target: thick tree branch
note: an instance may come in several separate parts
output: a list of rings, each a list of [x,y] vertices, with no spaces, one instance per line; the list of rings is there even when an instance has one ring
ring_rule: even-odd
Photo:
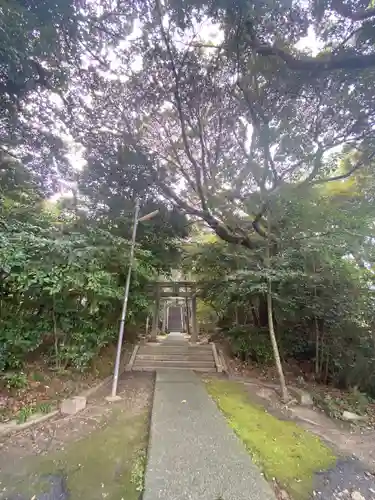
[[[368,156],[368,157],[358,160],[349,171],[346,172],[346,173],[331,177],[326,178],[318,179],[312,182],[313,185],[320,184],[321,184],[334,181],[343,180],[349,177],[356,171],[361,167],[362,167],[365,162],[370,160],[375,157],[375,151]]]
[[[264,189],[268,177],[272,174],[273,187],[275,187],[279,179],[275,164],[271,155],[269,139],[270,135],[269,124],[269,120],[263,111],[260,105],[256,106],[252,101],[246,90],[241,86],[240,82],[237,82],[237,86],[241,91],[244,97],[248,107],[252,122],[253,128],[252,144],[251,146],[253,149],[253,139],[258,135],[260,141],[263,149],[264,157],[264,167],[262,178],[256,180],[260,188]],[[255,81],[257,104],[260,100],[259,89],[255,76]]]
[[[305,185],[309,183],[318,175],[322,165],[322,161],[323,155],[324,152],[320,146],[319,146],[314,156],[313,167],[312,171],[311,172],[308,176],[301,184]]]
[[[196,216],[205,221],[215,232],[220,238],[229,243],[240,245],[248,249],[254,249],[257,245],[247,236],[243,234],[239,235],[234,232],[226,225],[211,214],[206,211],[196,209],[187,202],[175,194],[172,189],[171,189],[163,183],[158,184],[167,197],[188,214]]]
[[[222,137],[223,122],[222,117],[220,112],[219,111],[218,118],[218,127],[216,139],[215,144],[214,157],[214,161],[213,166],[215,170],[216,171],[218,164],[220,153]]]
[[[170,188],[164,182],[162,183],[158,182],[158,184],[161,189],[167,197],[169,199],[173,201],[174,203],[188,214],[198,216],[201,220],[204,216],[204,212],[191,206],[188,202],[184,200],[180,197]]]
[[[206,157],[208,157],[206,144],[205,139],[205,134],[203,125],[200,116],[200,106],[197,111],[196,117],[198,126],[198,132],[201,151],[201,161],[203,177],[203,180],[206,192],[207,192],[208,188],[208,174]]]
[[[11,157],[20,162],[21,162],[21,158],[7,149],[1,146],[0,149],[1,152],[5,155],[7,155]]]
[[[253,228],[260,236],[264,238],[268,238],[268,236],[267,231],[264,230],[261,225],[261,221],[263,217],[263,216],[268,209],[269,207],[269,200],[263,203],[259,211],[256,215],[252,223]]]
[[[177,169],[183,176],[192,190],[196,192],[196,189],[194,184],[191,180],[189,175],[182,163],[180,157],[176,148],[175,147],[174,142],[166,126],[164,126],[158,121],[159,126],[164,132],[169,141],[169,145],[174,155],[175,160],[169,157],[163,156],[159,154],[160,157],[167,161],[170,161]],[[159,134],[160,140],[162,140],[162,138]]]
[[[363,69],[375,66],[375,53],[370,54],[352,55],[340,55],[328,57],[310,57],[306,56],[299,58],[280,48],[268,44],[262,43],[253,36],[252,37],[251,45],[256,53],[262,56],[276,56],[283,60],[289,68],[298,71],[306,71],[323,72],[343,69],[348,70]]]

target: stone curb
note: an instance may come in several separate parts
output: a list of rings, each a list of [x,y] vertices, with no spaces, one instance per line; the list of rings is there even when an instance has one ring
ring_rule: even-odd
[[[8,436],[9,435],[21,431],[38,424],[46,421],[60,414],[60,410],[55,410],[47,414],[37,413],[30,416],[27,422],[21,423],[23,424],[18,424],[16,420],[13,420],[9,422],[4,424],[0,424],[0,437]],[[88,398],[104,386],[109,383],[112,378],[112,375],[110,375],[91,388],[87,389],[81,393],[75,396]],[[126,363],[123,362],[121,367],[120,374],[121,375],[125,372]],[[127,353],[125,351],[123,355],[125,359]]]
[[[224,373],[228,375],[230,374],[228,367],[227,360],[226,362],[226,357],[222,349],[219,349],[218,354],[221,361],[222,366],[223,370]]]
[[[223,372],[223,368],[221,363],[221,359],[219,358],[215,343],[213,342],[211,342],[213,356],[214,358],[216,369],[218,373],[222,373]]]
[[[60,413],[59,410],[55,410],[47,414],[36,413],[30,416],[29,420],[19,425],[15,419],[9,422],[4,424],[0,424],[0,436],[6,436],[16,432],[24,430],[34,425],[41,423],[54,417]]]

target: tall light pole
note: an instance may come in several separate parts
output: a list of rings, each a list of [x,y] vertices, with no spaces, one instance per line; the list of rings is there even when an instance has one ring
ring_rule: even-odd
[[[117,394],[118,382],[122,347],[123,343],[124,329],[126,316],[132,269],[134,261],[134,255],[136,236],[138,223],[149,220],[158,214],[159,210],[156,210],[143,216],[138,218],[140,206],[138,197],[135,204],[134,218],[130,253],[128,270],[125,287],[123,304],[119,331],[116,356],[113,379],[111,395],[105,399],[109,401],[115,401],[121,399]]]

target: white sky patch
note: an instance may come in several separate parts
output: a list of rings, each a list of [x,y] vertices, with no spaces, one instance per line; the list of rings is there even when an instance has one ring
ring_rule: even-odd
[[[78,171],[82,171],[86,164],[86,161],[83,156],[84,150],[84,148],[80,145],[76,143],[71,143],[72,145],[71,150],[67,155],[66,153],[66,157],[74,169]],[[68,143],[69,144],[70,140]]]
[[[73,193],[72,190],[66,190],[62,189],[57,193],[56,193],[49,198],[48,201],[48,202],[55,203],[61,199],[64,198],[71,198],[73,197]]]
[[[316,56],[323,46],[322,42],[319,41],[317,37],[313,26],[309,26],[307,36],[300,39],[295,45],[296,49],[303,51],[308,50],[312,56]]]
[[[240,117],[240,121],[245,128],[246,137],[244,143],[244,147],[247,154],[251,153],[250,152],[252,136],[253,132],[253,128],[252,124],[247,121],[245,117]]]
[[[60,110],[63,108],[64,104],[62,98],[57,94],[53,92],[48,95],[49,100],[56,108]]]

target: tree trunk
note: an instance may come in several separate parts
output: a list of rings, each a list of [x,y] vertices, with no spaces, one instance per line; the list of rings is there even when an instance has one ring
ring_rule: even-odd
[[[325,336],[324,331],[323,331],[320,336],[320,348],[319,367],[319,376],[321,381],[323,378],[322,373],[323,375],[323,368],[324,358],[326,350],[325,341]]]
[[[251,310],[254,326],[257,327],[259,326],[259,321],[256,309],[256,306],[251,301]]]
[[[327,346],[326,353],[326,360],[325,369],[324,378],[324,382],[326,385],[328,381],[329,365],[330,355],[329,346]]]
[[[316,343],[315,350],[316,351],[315,358],[315,373],[316,377],[318,377],[320,373],[319,366],[320,368],[320,362],[319,358],[320,350],[320,335],[318,319],[317,318],[315,310],[314,312],[315,337],[315,345]],[[318,297],[316,284],[314,284],[314,307],[316,311],[317,303],[317,299]],[[314,281],[316,278],[317,269],[314,255],[313,257],[313,265]]]
[[[55,370],[59,370],[61,366],[60,359],[59,351],[58,332],[57,324],[55,312],[55,300],[53,297],[52,316],[53,324],[54,340],[55,360]]]
[[[269,212],[268,217],[267,245],[266,252],[267,274],[267,304],[268,326],[276,367],[279,379],[281,395],[282,402],[287,402],[289,398],[288,391],[286,385],[277,342],[275,333],[274,324],[273,314],[272,291],[272,284],[270,276],[270,233],[271,229],[270,218],[270,214]]]
[[[235,307],[235,326],[238,327],[239,323],[239,321],[238,308],[236,304]]]
[[[317,315],[314,315],[315,329],[315,338],[316,346],[315,365],[315,375],[318,376],[319,374],[319,359],[320,339],[318,322],[316,316]]]
[[[283,402],[287,402],[289,398],[282,366],[279,351],[275,334],[273,318],[272,292],[271,279],[268,279],[267,307],[268,309],[268,324],[270,337],[273,350],[274,357],[279,379],[281,393],[281,397]]]
[[[260,294],[262,295],[259,295],[258,316],[258,321],[259,319],[258,326],[261,327],[267,327],[268,325],[268,313],[267,298],[264,294]]]

